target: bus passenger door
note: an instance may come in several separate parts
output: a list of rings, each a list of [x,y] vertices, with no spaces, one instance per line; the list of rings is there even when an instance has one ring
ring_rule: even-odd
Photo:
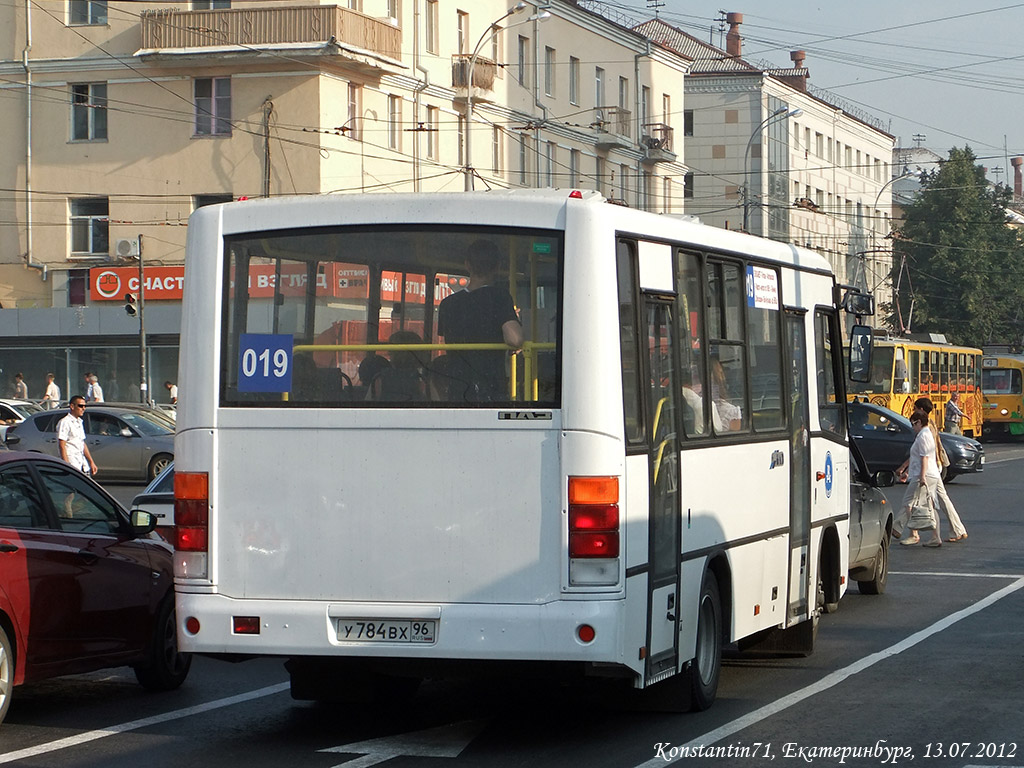
[[[791,478],[789,595],[786,620],[799,619],[807,615],[810,574],[809,551],[811,508],[811,469],[807,369],[808,351],[806,344],[805,313],[787,309],[785,316],[789,373],[790,433],[791,448],[790,465]]]
[[[647,682],[651,683],[668,673],[676,671],[678,624],[678,574],[680,549],[678,466],[677,400],[678,386],[674,366],[674,332],[671,303],[649,296],[645,296],[644,313],[646,319],[649,385],[647,417],[650,442],[649,544],[650,587],[648,608],[649,624]]]

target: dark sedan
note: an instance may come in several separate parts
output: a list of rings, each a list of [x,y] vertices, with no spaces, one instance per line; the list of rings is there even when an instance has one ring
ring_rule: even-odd
[[[83,415],[87,446],[99,469],[99,478],[104,481],[120,479],[131,480],[153,480],[173,459],[174,431],[165,424],[155,420],[137,407],[121,407],[90,403]],[[22,423],[8,428],[5,441],[12,450],[39,452],[59,457],[56,423],[67,414],[66,408],[33,414]]]
[[[916,435],[908,419],[884,407],[860,401],[849,403],[849,417],[850,433],[859,448],[872,472],[883,470],[895,470],[907,459]],[[942,432],[940,438],[950,461],[945,476],[945,482],[949,482],[958,475],[983,471],[985,459],[984,450],[980,442],[970,438]]]
[[[130,514],[93,481],[61,460],[38,453],[0,452],[0,722],[7,714],[16,686],[53,677],[127,665],[132,666],[141,685],[154,690],[170,690],[180,685],[189,673],[190,657],[177,652],[173,576],[172,547],[153,533],[155,518],[141,511]]]

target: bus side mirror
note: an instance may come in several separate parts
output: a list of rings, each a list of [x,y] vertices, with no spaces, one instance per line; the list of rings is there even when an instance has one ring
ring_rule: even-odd
[[[875,315],[875,300],[872,294],[849,291],[844,296],[842,302],[843,309],[848,313],[858,317],[871,316]]]
[[[853,381],[863,383],[870,381],[873,340],[872,330],[869,326],[855,325],[851,331],[849,366],[849,378]]]

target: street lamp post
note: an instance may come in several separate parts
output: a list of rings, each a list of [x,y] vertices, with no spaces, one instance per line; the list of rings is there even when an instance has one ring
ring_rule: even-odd
[[[791,109],[787,106],[778,109],[762,121],[755,129],[748,140],[744,156],[743,181],[743,231],[749,232],[750,182],[748,171],[750,149],[754,140],[768,124],[778,118],[798,117],[803,114],[803,110],[799,108]]]
[[[465,162],[464,166],[465,184],[465,191],[472,191],[474,187],[471,146],[473,111],[473,78],[475,65],[481,49],[485,42],[499,31],[498,24],[509,16],[516,14],[527,8],[527,3],[521,0],[492,22],[485,30],[479,39],[470,57],[467,74],[467,87],[465,143]]]

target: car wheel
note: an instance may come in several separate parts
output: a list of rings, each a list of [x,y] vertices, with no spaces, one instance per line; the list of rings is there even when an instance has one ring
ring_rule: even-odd
[[[159,454],[152,459],[149,465],[148,472],[148,480],[151,481],[161,474],[173,460],[173,456],[166,454]]]
[[[958,473],[954,472],[947,468],[946,473],[943,479],[943,484],[948,484],[952,482],[958,475]]]
[[[708,709],[716,698],[721,669],[722,651],[722,615],[720,594],[716,578],[713,572],[707,571],[704,576],[698,608],[695,658],[690,662],[686,671],[688,686],[690,690],[690,706],[693,711],[702,711]]]
[[[879,546],[879,550],[875,559],[875,567],[869,580],[862,581],[858,580],[858,589],[861,594],[870,595],[877,595],[884,594],[887,582],[888,566],[889,536],[885,534]]]
[[[0,723],[2,723],[9,708],[13,693],[14,669],[14,661],[13,646],[4,629],[0,625]]]
[[[150,690],[171,690],[180,686],[187,677],[191,663],[191,655],[178,652],[176,618],[173,592],[163,600],[157,613],[150,652],[150,657],[147,663],[134,667],[138,682],[144,687]]]

